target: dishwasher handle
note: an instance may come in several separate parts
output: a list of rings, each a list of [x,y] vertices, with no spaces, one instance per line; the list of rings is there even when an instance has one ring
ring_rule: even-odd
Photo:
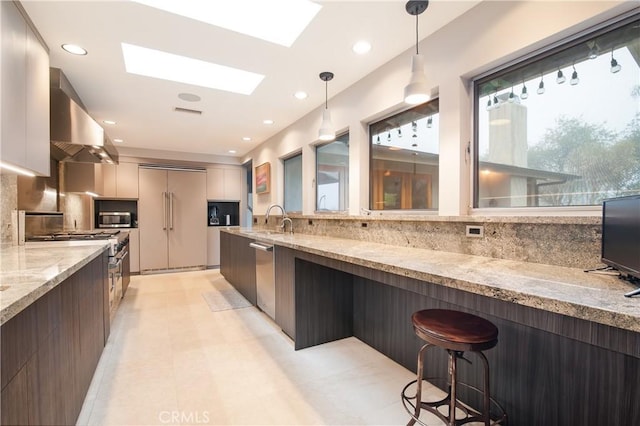
[[[253,242],[249,244],[249,246],[255,249],[263,251],[269,251],[267,252],[273,251],[273,246],[271,245],[264,245],[259,243],[255,243]]]

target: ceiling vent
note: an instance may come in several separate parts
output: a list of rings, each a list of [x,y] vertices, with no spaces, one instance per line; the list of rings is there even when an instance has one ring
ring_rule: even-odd
[[[188,113],[192,114],[201,115],[202,113],[202,111],[191,109],[183,108],[179,107],[175,107],[173,111],[180,112]]]

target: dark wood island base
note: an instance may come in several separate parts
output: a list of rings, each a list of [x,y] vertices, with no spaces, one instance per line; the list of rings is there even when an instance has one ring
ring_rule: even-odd
[[[422,343],[414,334],[411,324],[411,314],[417,310],[437,308],[466,311],[486,318],[498,326],[500,345],[486,353],[490,363],[492,395],[502,403],[512,425],[640,425],[640,405],[637,400],[640,390],[640,347],[637,333],[482,296],[282,247],[276,245],[277,307],[277,321],[299,349],[350,336],[356,337],[410,370],[415,371],[417,353]],[[425,376],[447,370],[446,352],[434,351],[427,354]],[[476,387],[482,384],[481,369],[460,363],[459,379]]]

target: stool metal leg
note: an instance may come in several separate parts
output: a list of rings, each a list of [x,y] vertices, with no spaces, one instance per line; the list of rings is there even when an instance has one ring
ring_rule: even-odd
[[[484,370],[484,403],[483,412],[484,422],[485,426],[490,426],[491,417],[490,414],[490,383],[489,364],[487,359],[483,352],[480,351],[476,354],[482,359]]]
[[[416,395],[416,402],[414,415],[407,424],[407,426],[412,426],[416,423],[416,419],[419,418],[420,413],[421,409],[422,393],[422,382],[424,366],[424,355],[427,348],[434,345],[428,344],[423,345],[418,354],[417,367]]]
[[[449,376],[450,380],[449,391],[450,396],[449,405],[449,426],[455,426],[456,424],[455,414],[456,410],[457,394],[457,355],[453,350],[448,350],[449,356]]]

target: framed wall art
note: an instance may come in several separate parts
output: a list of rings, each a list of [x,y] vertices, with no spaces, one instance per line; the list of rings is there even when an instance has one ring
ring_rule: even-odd
[[[256,193],[261,194],[270,193],[270,164],[271,163],[267,162],[260,165],[255,168],[255,173]]]

